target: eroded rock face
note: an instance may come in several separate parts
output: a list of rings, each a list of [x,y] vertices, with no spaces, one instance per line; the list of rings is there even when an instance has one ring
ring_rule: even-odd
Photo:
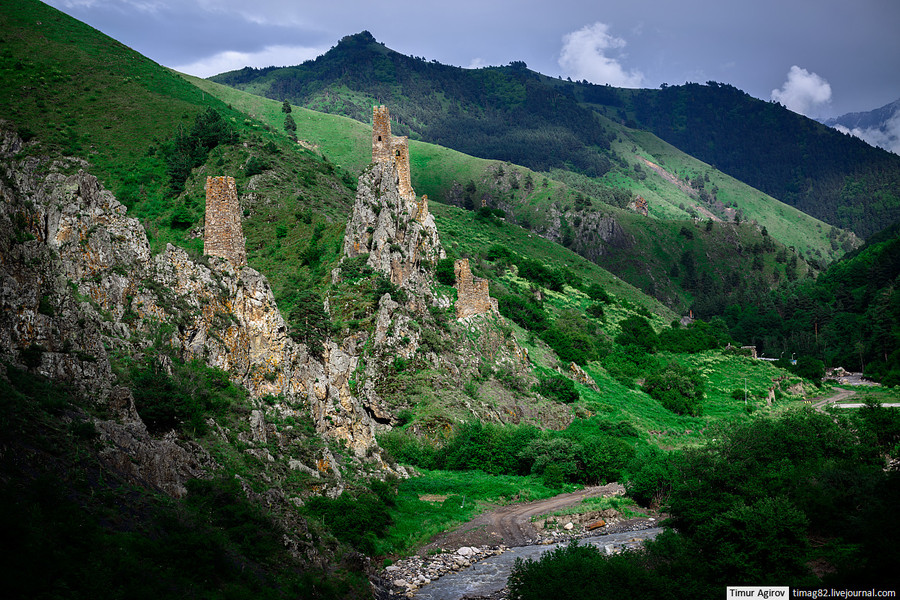
[[[196,359],[229,372],[234,381],[246,387],[254,399],[275,394],[280,399],[275,408],[283,414],[312,413],[318,433],[344,442],[360,458],[376,450],[372,418],[350,392],[348,382],[356,366],[355,358],[332,341],[321,359],[311,356],[305,346],[290,339],[266,278],[256,271],[218,258],[196,260],[174,245],[153,257],[143,226],[87,172],[66,173],[85,164],[77,162],[47,164],[33,158],[16,159],[23,144],[9,133],[0,135],[0,168],[6,172],[0,183],[0,357],[55,379],[67,381],[98,402],[116,406],[117,419],[95,423],[109,445],[108,461],[131,475],[173,495],[183,493],[183,482],[210,464],[207,456],[171,436],[156,439],[148,435],[130,400],[117,390],[110,362],[110,349],[138,354],[154,332],[162,342],[179,349],[185,359]],[[259,414],[256,431],[265,432],[265,415]]]
[[[345,230],[344,255],[351,258],[365,254],[369,255],[367,265],[384,274],[395,284],[422,294],[428,294],[431,267],[437,260],[445,257],[433,216],[427,211],[427,200],[415,198],[415,194],[401,194],[398,185],[399,178],[395,164],[391,162],[379,162],[371,165],[359,178],[356,201]]]

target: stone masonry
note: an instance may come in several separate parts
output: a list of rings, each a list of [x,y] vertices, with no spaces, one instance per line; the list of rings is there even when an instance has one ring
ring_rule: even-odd
[[[204,235],[204,254],[224,258],[238,268],[247,264],[245,243],[241,223],[241,210],[238,199],[234,177],[220,176],[221,177],[207,177],[206,190],[206,205]]]
[[[473,277],[470,269],[468,259],[455,260],[454,271],[456,280],[457,298],[456,305],[457,319],[461,320],[473,316],[498,311],[497,300],[489,297],[489,284],[488,280]]]
[[[401,196],[406,197],[416,194],[411,185],[408,137],[404,136],[391,138],[391,146],[394,157],[393,159],[397,168],[399,180],[398,187]]]
[[[411,184],[408,137],[404,136],[393,137],[391,133],[389,109],[385,106],[374,106],[373,111],[373,128],[372,159],[373,163],[393,163],[397,170],[398,178],[398,187],[401,197],[407,200],[415,199],[415,193]]]

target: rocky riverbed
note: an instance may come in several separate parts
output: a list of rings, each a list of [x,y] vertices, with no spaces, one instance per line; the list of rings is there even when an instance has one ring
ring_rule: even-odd
[[[657,532],[658,520],[653,517],[645,518],[621,519],[606,512],[611,521],[589,531],[588,526],[597,524],[603,517],[589,513],[550,518],[538,522],[539,537],[527,545],[513,548],[503,545],[466,546],[425,556],[414,556],[403,559],[385,568],[380,574],[382,591],[389,592],[383,597],[432,599],[445,598],[504,598],[505,582],[516,558],[536,557],[563,542],[579,539],[602,548],[604,552],[613,553],[637,546],[648,538],[647,532]],[[433,585],[446,576],[461,573],[463,581],[453,581],[440,586]],[[483,596],[478,596],[478,587],[485,587]],[[511,555],[503,559],[494,559],[505,554]],[[455,595],[457,590],[461,593],[477,595]],[[478,569],[468,570],[477,565]]]

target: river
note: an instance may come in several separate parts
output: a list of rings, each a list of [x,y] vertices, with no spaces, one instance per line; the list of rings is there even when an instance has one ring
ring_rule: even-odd
[[[482,596],[494,593],[504,588],[517,558],[529,559],[533,560],[569,541],[556,544],[515,547],[500,555],[487,558],[462,571],[445,575],[417,590],[413,597],[419,600],[459,600],[468,596]],[[645,540],[652,539],[662,531],[662,527],[581,538],[578,542],[583,545],[594,545],[611,552],[624,548],[635,547]]]

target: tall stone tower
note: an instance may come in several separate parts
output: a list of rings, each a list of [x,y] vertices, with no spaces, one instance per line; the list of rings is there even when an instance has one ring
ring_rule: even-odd
[[[236,267],[247,265],[245,241],[242,231],[241,220],[242,216],[234,178],[226,176],[207,177],[206,188],[206,205],[204,235],[204,254],[223,258],[229,261]]]
[[[391,142],[392,138],[391,133],[389,112],[387,107],[382,105],[373,107],[373,131],[372,154],[372,162],[379,163],[385,163],[392,161]]]
[[[399,194],[406,199],[415,198],[415,193],[411,184],[408,140],[406,136],[393,137],[391,133],[389,109],[384,105],[373,107],[373,126],[372,159],[373,163],[393,163],[397,169]]]

